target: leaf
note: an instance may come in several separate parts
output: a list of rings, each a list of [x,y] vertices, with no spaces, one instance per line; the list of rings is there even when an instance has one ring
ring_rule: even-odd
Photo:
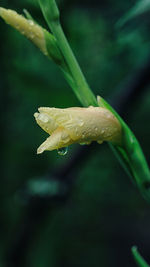
[[[117,27],[121,27],[123,26],[129,21],[133,19],[138,16],[142,15],[148,12],[150,12],[150,0],[141,0],[139,1],[135,4],[133,8],[132,8],[126,13],[125,14],[122,18],[120,18],[116,25]]]
[[[122,147],[110,145],[113,150],[119,159],[122,165],[132,179],[132,180],[137,186],[142,194],[149,203],[150,201],[150,171],[148,166],[144,155],[140,145],[138,141],[133,133],[129,128],[127,125],[119,115],[102,97],[98,97],[98,102],[99,106],[102,106],[108,109],[114,114],[121,124],[122,128]]]
[[[150,267],[150,265],[148,265],[144,259],[140,254],[138,251],[136,246],[133,246],[131,250],[136,263],[137,263],[137,266],[142,267]]]

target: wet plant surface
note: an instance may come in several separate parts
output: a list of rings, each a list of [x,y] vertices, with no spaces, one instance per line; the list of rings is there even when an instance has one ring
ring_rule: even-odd
[[[69,266],[136,266],[131,253],[131,247],[135,244],[146,261],[150,264],[150,240],[149,225],[150,221],[149,204],[142,198],[137,189],[130,181],[111,151],[106,144],[100,145],[93,143],[89,146],[70,145],[68,153],[63,147],[59,151],[47,152],[41,155],[36,155],[37,146],[41,144],[47,136],[35,123],[33,116],[39,106],[64,108],[74,106],[81,106],[63,78],[59,70],[27,40],[18,33],[7,26],[1,21],[0,25],[1,39],[1,62],[0,66],[1,74],[0,87],[1,85],[2,149],[1,201],[0,214],[1,218],[0,227],[0,266]],[[139,7],[142,3],[134,1],[114,1],[93,1],[93,3],[86,1],[64,1],[58,1],[60,7],[62,24],[71,45],[80,63],[94,94],[102,96],[112,104],[134,132],[140,143],[145,155],[149,158],[149,73],[149,7],[145,7],[147,1],[143,1],[143,9]],[[21,13],[23,8],[27,8],[38,23],[48,29],[42,17],[38,3],[31,1],[6,1],[2,1],[1,6],[13,9]],[[134,257],[141,266],[147,267],[146,262],[140,260],[137,250],[133,248]],[[149,181],[142,180],[141,186],[149,193]]]

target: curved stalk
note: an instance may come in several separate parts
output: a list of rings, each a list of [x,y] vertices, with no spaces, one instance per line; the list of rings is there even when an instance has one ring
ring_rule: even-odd
[[[64,73],[67,80],[78,98],[83,105],[84,106],[88,106],[90,105],[104,107],[110,110],[116,117],[119,121],[122,127],[122,146],[119,146],[110,144],[111,147],[124,167],[128,174],[136,184],[143,195],[150,202],[150,171],[146,161],[145,157],[139,144],[136,138],[132,132],[126,124],[121,118],[105,100],[98,96],[98,103],[95,97],[88,85],[77,61],[73,53],[63,32],[60,22],[59,16],[60,16],[58,8],[56,4],[55,0],[39,0],[40,6],[46,21],[57,41],[59,48],[63,55],[67,66],[69,70],[69,77],[67,72]]]

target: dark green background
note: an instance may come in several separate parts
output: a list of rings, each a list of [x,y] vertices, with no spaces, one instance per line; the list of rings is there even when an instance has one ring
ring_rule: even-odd
[[[41,155],[36,155],[36,149],[47,136],[36,124],[33,115],[39,106],[62,107],[80,106],[79,102],[65,81],[59,69],[43,55],[27,40],[16,31],[0,20],[0,66],[1,118],[1,167],[0,190],[0,267],[24,267],[101,267],[132,267],[136,266],[132,258],[130,250],[133,245],[137,245],[142,255],[150,264],[150,207],[134,186],[107,145],[108,144],[94,145],[90,147],[70,146],[67,155],[62,157],[55,152],[46,152]],[[129,21],[122,28],[117,28],[117,22],[138,2],[134,0],[121,1],[117,0],[90,1],[86,0],[62,0],[58,1],[61,11],[62,24],[69,41],[78,59],[90,85],[95,94],[103,96],[116,106],[136,135],[141,144],[147,159],[149,159],[150,135],[150,83],[149,79],[150,43],[149,18],[150,10]],[[35,0],[20,0],[7,1],[1,0],[1,6],[13,9],[21,13],[25,7],[39,23],[46,27],[39,7]],[[139,80],[140,74],[144,79]],[[132,93],[133,87],[137,88]]]

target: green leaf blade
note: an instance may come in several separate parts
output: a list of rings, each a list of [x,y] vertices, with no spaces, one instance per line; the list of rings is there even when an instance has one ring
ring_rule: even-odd
[[[146,261],[144,259],[140,254],[138,251],[136,246],[133,246],[131,250],[135,261],[136,262],[138,267],[150,267],[150,265],[148,265]]]

